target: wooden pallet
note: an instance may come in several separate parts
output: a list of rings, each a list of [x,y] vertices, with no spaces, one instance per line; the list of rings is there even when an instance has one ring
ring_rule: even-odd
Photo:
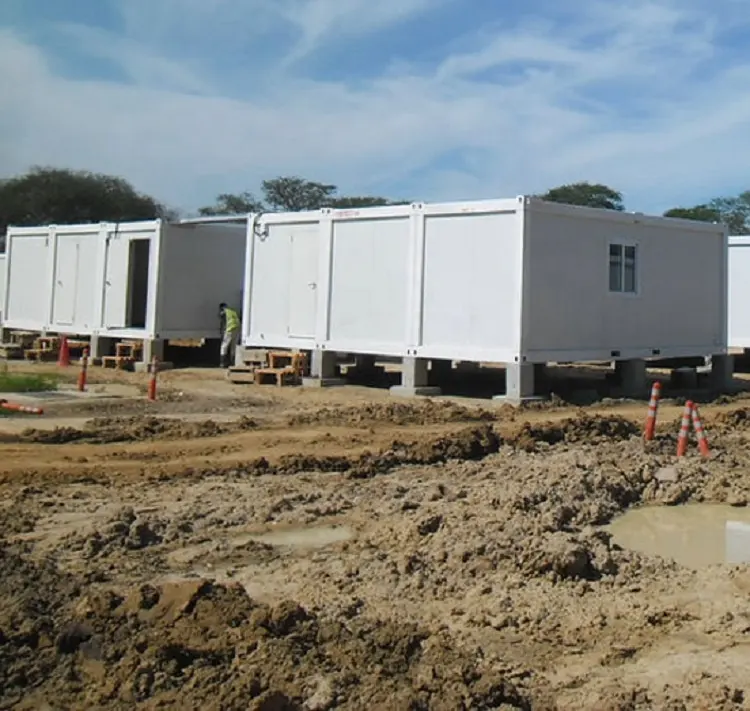
[[[56,351],[60,348],[61,339],[58,337],[53,336],[49,337],[40,337],[35,340],[34,345],[34,350],[41,350]]]
[[[290,368],[298,373],[302,373],[306,366],[306,359],[305,354],[299,352],[287,351],[272,351],[268,353],[268,364],[270,368],[275,369]]]
[[[7,360],[23,359],[24,353],[22,346],[16,343],[5,343],[0,345],[0,358],[3,358]]]
[[[242,359],[244,367],[255,368],[269,367],[268,354],[268,350],[264,349],[244,349]]]
[[[285,367],[283,368],[260,368],[255,370],[255,384],[259,385],[268,384],[274,384],[280,387],[286,385],[298,384],[300,378],[299,374],[293,367]]]
[[[228,369],[227,372],[227,379],[234,384],[253,384],[256,382],[255,375],[257,368],[242,366],[236,366]]]
[[[47,362],[57,359],[58,354],[57,351],[49,349],[28,349],[24,351],[24,357],[26,361]]]
[[[101,364],[103,368],[110,368],[118,370],[131,370],[135,362],[135,359],[131,357],[115,356],[105,356],[101,358]]]
[[[143,349],[143,343],[140,341],[123,341],[115,344],[115,356],[117,357],[137,359],[141,356]]]
[[[32,347],[37,337],[37,333],[25,331],[15,331],[10,334],[10,341],[20,346],[24,349]]]

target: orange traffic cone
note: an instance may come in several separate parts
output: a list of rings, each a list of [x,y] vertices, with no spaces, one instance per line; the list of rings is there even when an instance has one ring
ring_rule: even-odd
[[[63,335],[61,339],[59,354],[58,359],[58,367],[68,367],[70,364],[70,355],[67,337]]]

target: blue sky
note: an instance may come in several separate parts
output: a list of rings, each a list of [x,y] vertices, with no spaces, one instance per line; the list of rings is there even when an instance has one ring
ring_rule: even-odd
[[[219,0],[1,0],[0,5],[0,176],[14,175],[37,163],[121,174],[142,190],[189,213],[221,192],[257,191],[262,178],[293,174],[338,185],[341,192],[433,201],[516,196],[579,180],[606,182],[624,193],[628,209],[652,213],[750,189],[750,173],[744,164],[750,145],[750,0],[636,0],[629,4],[600,0],[563,3],[547,0]]]

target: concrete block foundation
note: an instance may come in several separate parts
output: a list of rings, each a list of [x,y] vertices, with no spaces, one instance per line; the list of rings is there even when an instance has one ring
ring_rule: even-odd
[[[531,401],[545,399],[539,393],[539,385],[545,378],[545,364],[525,363],[507,363],[505,367],[505,375],[506,381],[505,394],[495,396],[492,400],[516,404]]]
[[[649,392],[649,387],[647,375],[646,362],[642,359],[631,359],[629,360],[620,360],[615,362],[615,379],[621,390],[623,397],[639,398],[647,396]]]
[[[402,367],[402,378],[401,385],[390,387],[390,394],[403,397],[426,396],[437,396],[441,394],[441,389],[436,386],[430,386],[429,379],[428,360],[412,357],[404,357]]]
[[[713,390],[722,392],[731,389],[733,384],[734,360],[732,355],[724,354],[711,355],[711,366],[709,378],[710,386]]]
[[[344,385],[345,381],[339,377],[337,362],[337,355],[335,351],[326,351],[318,349],[312,352],[310,368],[310,377],[301,379],[303,387],[331,387]]]

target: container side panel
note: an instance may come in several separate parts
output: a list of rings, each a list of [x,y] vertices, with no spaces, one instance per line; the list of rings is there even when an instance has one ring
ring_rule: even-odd
[[[225,302],[240,312],[242,305],[242,291],[245,253],[246,229],[244,225],[200,224],[196,225],[168,225],[164,227],[160,270],[158,327],[160,332],[201,332],[205,338],[216,338],[220,336],[219,304]]]
[[[262,342],[267,337],[281,336],[286,335],[290,295],[290,270],[291,248],[290,226],[269,224],[267,236],[254,235],[254,259],[251,279],[250,336]]]
[[[254,257],[250,288],[251,296],[249,340],[254,343],[266,343],[271,346],[280,344],[273,339],[295,339],[314,340],[316,330],[318,294],[320,261],[320,223],[272,223],[266,225],[267,234],[254,236]]]
[[[519,269],[521,242],[516,212],[506,213],[427,216],[425,221],[424,294],[422,321],[422,345],[429,346],[472,348],[483,352],[516,348],[518,321],[520,310],[521,276]]]
[[[546,214],[532,210],[527,245],[529,285],[523,334],[523,352],[590,352],[592,357],[608,357],[612,351],[694,349],[697,356],[724,346],[726,283],[726,253],[725,238],[720,229],[681,229],[679,225],[651,222],[630,224],[603,216],[571,216]],[[625,257],[616,255],[613,268],[609,252],[614,245],[616,250],[635,247],[635,269],[624,269]],[[617,290],[610,290],[611,278]]]
[[[5,296],[5,274],[6,260],[4,255],[0,254],[0,325],[3,323],[5,310],[4,306]]]
[[[87,236],[80,240],[78,254],[78,273],[75,304],[75,324],[83,333],[94,329],[97,310],[97,299],[101,299],[101,291],[100,276],[97,271],[99,254],[104,245],[98,236]]]
[[[750,244],[730,244],[729,249],[728,268],[728,341],[730,347],[741,348],[750,348]]]
[[[288,335],[293,338],[315,338],[317,314],[317,296],[320,246],[318,225],[305,225],[296,227],[291,234],[291,251],[289,293]]]
[[[334,221],[330,318],[330,340],[349,343],[403,344],[407,318],[407,293],[409,273],[410,221],[408,216],[397,218],[376,220]]]
[[[52,320],[53,326],[59,326],[70,327],[74,325],[79,262],[79,252],[80,246],[78,236],[70,234],[59,234],[57,240],[57,246],[55,258],[55,279],[53,285],[53,301]]]
[[[129,242],[126,235],[110,232],[106,244],[103,322],[102,326],[106,329],[115,329],[127,327],[127,320],[129,260]]]
[[[8,289],[8,302],[6,306],[6,321],[41,330],[47,324],[49,287],[47,266],[48,262],[47,230],[44,234],[13,237],[10,249],[10,262],[7,267]]]

